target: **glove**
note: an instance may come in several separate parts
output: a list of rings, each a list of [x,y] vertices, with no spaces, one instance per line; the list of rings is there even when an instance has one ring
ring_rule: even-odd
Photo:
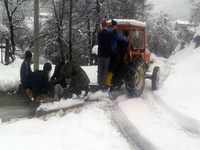
[[[29,88],[27,89],[26,90],[26,96],[31,100],[33,96],[32,92]]]

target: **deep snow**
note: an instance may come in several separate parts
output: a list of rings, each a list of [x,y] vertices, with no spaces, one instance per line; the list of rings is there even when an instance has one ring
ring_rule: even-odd
[[[154,66],[160,66],[161,70],[161,81],[160,90],[153,92],[151,90],[151,82],[147,80],[144,92],[140,98],[128,99],[124,93],[112,102],[109,98],[109,94],[99,91],[90,96],[94,98],[102,98],[101,102],[91,104],[85,106],[81,109],[76,110],[66,113],[60,112],[44,118],[22,119],[5,123],[0,123],[0,150],[11,150],[25,149],[42,150],[46,148],[51,149],[66,150],[64,149],[83,150],[93,149],[106,150],[126,150],[130,149],[128,142],[116,128],[110,119],[110,114],[108,110],[112,107],[113,103],[118,105],[132,124],[141,134],[145,138],[158,150],[200,150],[200,96],[199,92],[200,86],[200,73],[199,69],[200,59],[200,48],[194,49],[194,45],[192,44],[183,50],[179,51],[168,59],[160,58],[154,56],[155,62]],[[13,87],[17,87],[19,82],[19,70],[22,60],[17,59],[14,64],[7,66],[0,64],[0,77],[0,90],[5,89],[9,89]],[[91,80],[92,84],[96,84],[97,66],[83,67]],[[152,71],[153,67],[149,69]]]

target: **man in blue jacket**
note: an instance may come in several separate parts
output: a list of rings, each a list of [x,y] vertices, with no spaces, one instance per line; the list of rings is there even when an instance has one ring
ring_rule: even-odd
[[[110,32],[114,34],[116,38],[111,41],[111,55],[110,62],[108,68],[108,73],[106,79],[106,86],[111,87],[112,85],[112,81],[114,69],[116,64],[117,56],[116,51],[117,45],[117,41],[125,41],[125,42],[127,41],[126,37],[121,34],[117,31],[118,29],[117,22],[114,20],[111,21],[111,26],[108,30],[108,32]]]

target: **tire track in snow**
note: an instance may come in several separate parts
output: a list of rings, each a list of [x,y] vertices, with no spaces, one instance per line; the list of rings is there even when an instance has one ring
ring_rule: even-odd
[[[179,124],[187,131],[196,135],[200,136],[200,122],[190,117],[186,116],[175,110],[166,104],[164,100],[159,96],[157,95],[154,92],[151,94],[157,104],[163,108],[173,117],[177,120],[178,120]],[[162,69],[161,72],[160,76],[161,80],[160,86],[161,86],[165,79],[169,76],[171,71],[171,66],[174,64],[171,64],[164,59],[159,59],[158,66]]]
[[[117,127],[122,134],[128,141],[130,145],[133,150],[155,150],[154,146],[145,138],[140,134],[140,133],[132,124],[127,118],[118,106],[114,105],[116,106],[113,106],[112,111],[111,109],[112,118]]]
[[[175,110],[166,104],[162,98],[154,93],[152,95],[155,100],[156,103],[166,110],[166,112],[167,112],[178,121],[181,126],[186,130],[196,135],[200,136],[200,122],[192,118],[182,114],[179,112]]]

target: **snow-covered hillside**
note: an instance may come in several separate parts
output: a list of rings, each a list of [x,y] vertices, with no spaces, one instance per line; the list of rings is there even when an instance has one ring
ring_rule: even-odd
[[[200,87],[200,73],[199,69],[200,59],[200,48],[194,49],[194,45],[192,44],[186,48],[176,53],[167,60],[162,58],[155,57],[155,65],[161,66],[161,81],[160,89],[156,92],[151,91],[151,82],[147,80],[144,92],[140,98],[134,98],[130,99],[124,94],[120,95],[116,100],[110,100],[108,94],[99,91],[93,94],[93,97],[100,98],[104,101],[84,106],[82,109],[76,110],[63,115],[63,111],[46,118],[23,119],[7,123],[1,123],[0,128],[0,149],[7,150],[11,149],[16,150],[23,149],[42,150],[45,148],[63,150],[69,149],[78,150],[126,150],[131,149],[130,143],[113,123],[111,119],[110,109],[113,105],[117,105],[140,135],[150,143],[158,150],[200,150],[200,95],[199,91]],[[19,71],[21,60],[17,60],[20,62],[7,67],[0,64],[0,69],[5,70],[0,72],[0,80],[5,82],[0,82],[0,88],[3,89],[3,86],[9,87],[16,86],[19,82]],[[96,66],[91,67],[83,67],[89,76],[93,84],[96,84]],[[10,78],[5,73],[5,72],[10,73]],[[140,139],[135,135],[134,139]]]

